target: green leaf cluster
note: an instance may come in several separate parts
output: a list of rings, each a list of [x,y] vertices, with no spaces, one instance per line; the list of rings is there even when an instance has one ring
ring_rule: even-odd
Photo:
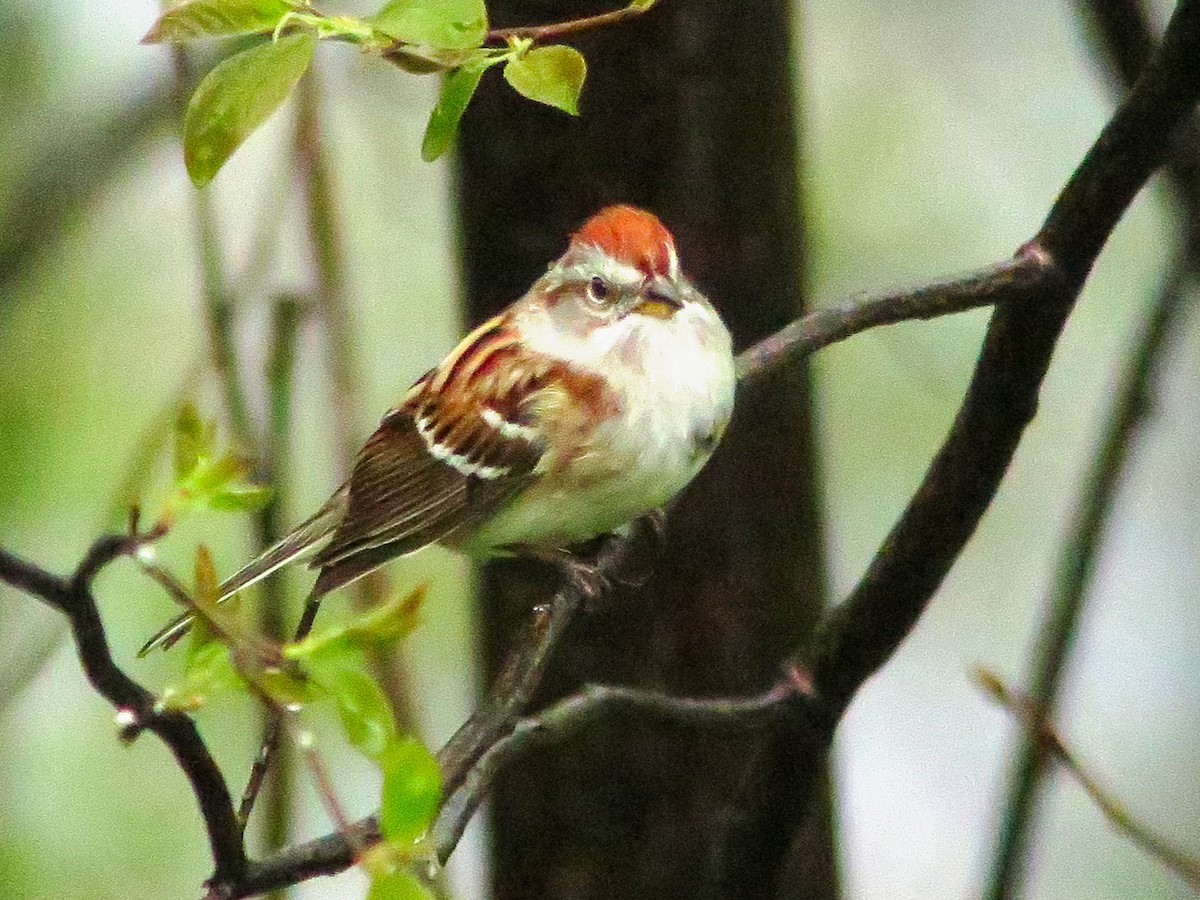
[[[383,776],[379,822],[384,841],[365,855],[361,862],[372,878],[370,898],[428,898],[432,896],[406,866],[421,855],[420,844],[437,811],[442,791],[441,771],[435,758],[419,740],[398,733],[391,704],[379,684],[367,673],[363,651],[374,645],[403,638],[415,628],[426,590],[423,585],[406,596],[399,596],[341,627],[330,629],[284,648],[285,659],[299,661],[315,688],[334,703],[347,741],[379,765]]]
[[[298,0],[187,0],[165,11],[142,39],[146,43],[185,43],[207,38],[258,33],[273,35],[271,40],[226,58],[205,76],[190,99],[184,121],[184,156],[187,172],[197,187],[206,186],[240,145],[278,109],[310,66],[318,39],[330,38],[359,45],[414,73],[446,73],[440,97],[430,116],[422,143],[422,157],[432,162],[451,146],[460,120],[487,69],[502,64],[506,81],[523,96],[575,115],[587,68],[583,56],[567,45],[535,47],[529,39],[510,39],[505,47],[485,48],[489,25],[484,0],[392,0],[367,19],[325,14]],[[635,0],[630,8],[647,9],[654,0]]]
[[[216,445],[216,423],[202,421],[193,404],[187,403],[181,409],[174,429],[174,491],[165,504],[164,519],[168,522],[196,506],[207,506],[217,510],[248,511],[260,508],[270,499],[270,488],[246,481],[252,465],[245,457],[229,451],[220,452]]]
[[[250,691],[294,712],[312,704],[329,702],[335,710],[348,743],[379,765],[382,773],[381,828],[384,840],[365,864],[373,879],[372,897],[430,897],[420,880],[407,871],[407,865],[421,856],[421,839],[435,816],[442,792],[441,774],[435,758],[421,742],[399,732],[389,699],[377,681],[368,673],[364,650],[405,637],[416,627],[426,589],[423,585],[405,596],[398,596],[342,626],[327,629],[300,642],[272,648],[244,633],[216,603],[219,583],[206,547],[197,550],[195,587],[191,596],[197,616],[182,681],[163,690],[161,705],[191,712],[223,696]]]

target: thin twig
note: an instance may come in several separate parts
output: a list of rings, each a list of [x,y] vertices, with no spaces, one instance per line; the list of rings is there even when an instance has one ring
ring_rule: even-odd
[[[320,126],[320,97],[318,75],[314,70],[301,79],[296,92],[297,112],[293,138],[296,169],[304,192],[309,246],[312,254],[316,289],[314,295],[327,343],[326,356],[334,393],[331,404],[340,459],[346,474],[359,449],[358,430],[365,417],[365,407],[362,396],[359,347],[347,293],[344,231],[340,222],[329,163]]]
[[[332,404],[337,441],[343,468],[347,470],[356,450],[355,423],[360,420],[362,409],[357,347],[345,289],[345,264],[341,230],[337,222],[328,164],[324,154],[319,117],[320,106],[319,87],[315,72],[309,72],[297,87],[297,112],[293,135],[294,164],[302,184],[306,204],[308,236],[312,254],[316,287],[314,298],[328,344],[327,358],[334,389]],[[247,821],[277,755],[282,730],[279,712],[269,712],[262,740],[239,804],[239,814],[243,822]],[[301,641],[311,631],[318,605],[310,597],[293,638]],[[278,613],[279,605],[277,601],[272,608]]]
[[[1180,321],[1185,305],[1184,289],[1193,287],[1176,271],[1162,291],[1143,328],[1115,397],[1099,447],[1090,466],[1077,508],[1059,553],[1051,594],[1044,603],[1047,619],[1038,629],[1030,679],[1030,694],[1039,720],[1049,721],[1053,716],[1064,668],[1071,652],[1083,606],[1090,589],[1099,548],[1138,427],[1148,407],[1150,390],[1170,335]],[[1014,896],[1031,827],[1036,795],[1047,761],[1046,746],[1028,731],[1014,757],[1008,798],[999,831],[996,853],[985,897],[996,900]]]
[[[1066,745],[1061,737],[1046,719],[1038,699],[1011,689],[994,673],[980,669],[976,674],[977,681],[993,700],[1001,705],[1017,719],[1027,740],[1038,743],[1046,759],[1059,762],[1076,781],[1114,827],[1147,853],[1167,866],[1195,891],[1200,892],[1200,859],[1193,858],[1172,845],[1130,814],[1123,804],[1114,798]]]
[[[233,317],[234,303],[221,255],[215,216],[210,193],[203,191],[192,191],[193,212],[203,298],[202,306],[209,347],[211,365],[220,385],[221,394],[235,438],[245,452],[257,455],[258,443],[245,392],[233,331]],[[172,46],[170,51],[179,108],[184,110],[192,79],[186,51],[180,46]]]
[[[502,43],[514,39],[529,39],[540,41],[556,38],[594,28],[614,24],[643,15],[653,7],[649,6],[641,7],[627,6],[622,9],[566,21],[538,26],[521,26],[489,30],[485,41],[492,43]]]
[[[346,288],[344,236],[338,216],[329,163],[325,153],[320,126],[320,94],[315,72],[308,72],[297,88],[297,114],[293,137],[294,162],[303,187],[306,203],[308,239],[313,259],[315,284],[314,299],[327,342],[327,362],[334,390],[332,406],[343,470],[348,471],[357,451],[356,429],[364,414],[358,362],[359,356]],[[277,714],[270,714],[239,808],[244,821],[248,817],[278,752],[281,729]],[[402,679],[395,674],[395,667],[385,659],[373,667],[384,674],[390,700],[402,722],[413,721]],[[369,607],[381,601],[381,576],[368,577],[359,581],[360,606]],[[311,632],[320,603],[309,598],[292,640],[301,641]]]
[[[311,735],[304,735],[300,741],[304,758],[307,766],[316,786],[323,806],[339,833],[347,836],[348,840],[353,841],[354,835],[351,823],[337,796],[327,770],[319,754],[313,745]],[[356,856],[359,850],[355,848]]]
[[[268,418],[265,445],[265,473],[272,487],[271,499],[258,514],[258,543],[264,551],[282,536],[282,507],[286,490],[292,413],[292,386],[299,326],[304,312],[304,300],[287,295],[276,298],[272,310],[271,331],[272,339],[267,360]],[[293,768],[288,753],[277,753],[283,713],[273,704],[265,708],[264,734],[239,806],[239,818],[245,828],[256,797],[269,770],[273,775],[263,822],[264,845],[267,852],[276,852],[286,844],[291,823],[291,812],[294,790]],[[285,601],[282,578],[272,577],[264,580],[260,596],[259,617],[260,631],[273,640],[281,640],[284,633]]]

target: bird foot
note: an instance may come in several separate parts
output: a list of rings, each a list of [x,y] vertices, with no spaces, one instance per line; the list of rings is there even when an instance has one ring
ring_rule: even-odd
[[[522,544],[516,544],[506,548],[515,555],[541,562],[552,567],[579,592],[585,611],[593,612],[600,608],[603,600],[612,588],[612,581],[599,573],[594,562],[576,555],[565,549],[541,547]]]
[[[638,524],[652,552],[655,557],[660,556],[667,542],[667,511],[660,507],[645,514],[638,520]]]
[[[639,517],[616,532],[620,536],[634,541],[634,551],[626,562],[619,577],[615,579],[618,586],[632,592],[642,589],[650,582],[654,575],[667,543],[667,515],[665,509],[657,508]]]

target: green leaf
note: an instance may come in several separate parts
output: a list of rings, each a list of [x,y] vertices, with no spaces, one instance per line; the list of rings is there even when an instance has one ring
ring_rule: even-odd
[[[163,708],[186,711],[196,710],[220,695],[245,690],[245,683],[233,665],[229,649],[209,636],[203,643],[192,642],[189,649],[184,677],[181,683],[164,688],[159,702]]]
[[[406,595],[396,594],[386,602],[377,606],[350,623],[346,630],[346,636],[360,644],[394,642],[408,636],[419,625],[419,613],[428,592],[428,583],[419,585]]]
[[[208,456],[201,456],[194,466],[180,482],[180,486],[193,494],[196,499],[209,500],[213,494],[223,489],[247,473],[250,467],[249,462],[243,457],[232,454],[227,454],[215,459]]]
[[[643,12],[648,10],[654,6],[659,0],[633,0],[629,4],[629,8]]]
[[[164,12],[141,40],[145,44],[164,42],[186,42],[212,36],[230,35],[273,30],[286,14],[295,10],[298,4],[285,0],[188,0]]]
[[[457,131],[460,118],[468,105],[486,68],[481,65],[470,65],[454,70],[444,80],[441,95],[431,114],[423,139],[421,153],[423,159],[429,163],[441,156],[449,147]]]
[[[201,456],[211,455],[214,430],[211,426],[204,423],[194,405],[188,401],[181,407],[175,423],[174,436],[174,471],[177,479],[182,479],[195,468]]]
[[[196,547],[195,560],[195,567],[194,596],[198,605],[213,606],[217,603],[219,593],[219,585],[212,556],[206,545],[200,544]]]
[[[434,894],[430,891],[410,872],[401,869],[373,875],[366,900],[433,900]]]
[[[426,45],[435,49],[450,50],[472,49],[481,45],[487,35],[488,23],[484,0],[393,0],[387,4],[370,20],[375,29],[391,38],[410,44]]]
[[[370,758],[379,757],[394,740],[397,732],[393,712],[388,698],[377,682],[361,667],[341,661],[333,661],[318,658],[309,660],[308,669],[311,679],[333,698],[344,730],[350,743]]]
[[[309,636],[299,643],[290,643],[284,647],[284,654],[287,659],[302,660],[320,655],[339,655],[344,658],[356,648],[374,644],[392,643],[408,636],[419,624],[419,614],[428,590],[428,584],[422,584],[406,595],[397,594],[345,625],[326,630]]]
[[[504,77],[517,92],[532,100],[555,107],[573,115],[578,115],[578,100],[586,75],[586,63],[584,58],[576,49],[563,45],[536,48],[523,55],[508,62],[504,69]]]
[[[408,737],[393,742],[381,755],[379,759],[383,774],[382,802],[380,812],[380,827],[385,840],[406,843],[414,841],[425,832],[436,814],[442,791],[442,776],[436,760],[426,747],[415,739]]]
[[[187,170],[194,184],[199,188],[208,183],[238,146],[274,112],[292,90],[311,62],[316,44],[316,37],[308,32],[289,35],[242,52],[223,61],[205,77],[192,97],[185,116],[184,154]]]
[[[239,483],[214,492],[209,499],[210,506],[215,509],[227,511],[251,511],[260,509],[270,501],[272,494],[272,489],[265,486]]]

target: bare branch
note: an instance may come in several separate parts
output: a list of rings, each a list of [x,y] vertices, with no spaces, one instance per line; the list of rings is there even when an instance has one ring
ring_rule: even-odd
[[[448,794],[431,829],[438,858],[444,863],[452,853],[472,817],[502,769],[535,748],[562,741],[603,716],[622,716],[639,723],[656,723],[717,734],[736,734],[764,730],[789,717],[811,727],[815,713],[805,688],[811,684],[802,679],[784,678],[760,695],[748,697],[691,699],[625,687],[592,685],[546,709],[538,715],[520,719],[475,762],[460,785]]]
[[[1016,302],[1030,298],[1046,275],[1046,259],[1031,245],[1020,249],[1013,258],[959,279],[936,283],[911,290],[851,301],[806,315],[742,352],[737,359],[739,379],[744,382],[762,378],[782,367],[792,365],[819,349],[871,328],[906,321],[931,318],[1005,302]]]
[[[1016,717],[1027,737],[1039,745],[1047,757],[1059,762],[1079,784],[1113,826],[1146,852],[1167,866],[1195,891],[1200,892],[1200,859],[1195,859],[1182,852],[1134,818],[1119,801],[1112,796],[1070,750],[1042,714],[1041,704],[1036,698],[1011,690],[993,672],[981,671],[976,673],[980,684],[990,697]]]
[[[495,29],[488,31],[486,42],[501,43],[513,39],[525,38],[540,41],[559,38],[566,35],[598,27],[614,24],[643,15],[652,6],[627,6],[622,9],[566,21],[538,26],[521,26],[509,28]]]
[[[190,783],[205,823],[214,865],[213,883],[230,883],[241,879],[246,864],[241,835],[226,782],[189,716],[181,712],[158,708],[155,696],[129,677],[114,663],[90,584],[99,571],[119,557],[129,555],[161,535],[156,533],[141,535],[108,535],[96,540],[70,579],[60,578],[0,548],[0,580],[46,602],[67,616],[88,683],[116,709],[123,739],[132,740],[143,730],[151,730],[168,746]]]

